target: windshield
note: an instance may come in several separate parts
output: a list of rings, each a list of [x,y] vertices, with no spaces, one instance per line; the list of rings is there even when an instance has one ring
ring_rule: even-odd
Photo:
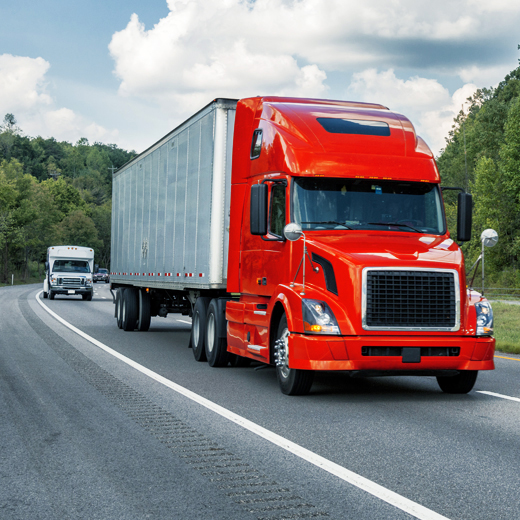
[[[100,268],[98,272],[101,274],[106,274],[108,273],[107,269],[101,268]]]
[[[343,229],[361,230],[386,230],[435,234],[445,234],[445,224],[439,188],[437,184],[427,183],[379,180],[327,178],[297,178],[294,183],[293,192],[293,220],[302,226],[303,230]]]
[[[53,267],[53,272],[57,272],[86,273],[90,273],[90,269],[89,265],[87,261],[75,260],[55,260]]]

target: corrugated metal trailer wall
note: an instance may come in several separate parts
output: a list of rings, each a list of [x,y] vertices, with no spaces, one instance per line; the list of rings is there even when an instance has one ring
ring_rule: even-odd
[[[172,289],[201,288],[225,288],[227,273],[232,146],[236,100],[217,99],[115,173],[113,179],[111,281],[140,286]]]

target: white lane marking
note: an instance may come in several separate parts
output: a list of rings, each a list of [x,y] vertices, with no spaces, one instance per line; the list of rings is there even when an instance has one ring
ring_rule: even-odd
[[[181,319],[177,319],[177,321],[190,324],[191,325],[192,323],[193,322]]]
[[[517,402],[520,402],[520,398],[514,397],[509,396],[492,392],[488,391],[477,391],[477,393],[479,393],[496,397],[500,398]]]
[[[149,377],[180,394],[274,444],[304,460],[384,501],[393,506],[421,520],[449,520],[449,519],[378,484],[339,465],[263,427],[234,413],[227,409],[179,385],[169,380],[112,349],[73,326],[47,307],[38,296],[44,291],[40,291],[36,296],[37,301],[43,309],[71,330],[98,347]]]

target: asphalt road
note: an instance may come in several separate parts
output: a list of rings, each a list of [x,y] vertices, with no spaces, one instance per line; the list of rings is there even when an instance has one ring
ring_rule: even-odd
[[[441,393],[434,378],[380,378],[352,380],[342,374],[319,373],[310,395],[301,398],[281,395],[273,368],[213,368],[195,361],[188,345],[190,318],[180,317],[154,318],[149,332],[124,332],[116,327],[108,285],[95,284],[96,293],[91,303],[76,297],[58,297],[40,302],[101,344],[96,345],[66,327],[47,312],[36,300],[40,286],[0,288],[0,519],[281,519],[285,518],[376,519],[422,518],[427,519],[520,519],[518,492],[520,485],[520,356],[498,354],[495,371],[480,373],[474,391],[460,397]],[[203,406],[161,382],[159,375],[300,446],[382,487],[374,495]],[[386,489],[419,508],[415,516],[383,500]],[[158,375],[146,374],[99,347],[105,345]]]

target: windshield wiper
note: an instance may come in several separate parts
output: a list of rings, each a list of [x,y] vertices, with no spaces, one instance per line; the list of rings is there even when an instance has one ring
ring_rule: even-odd
[[[305,221],[301,223],[304,224],[333,224],[340,225],[346,228],[347,229],[351,230],[354,229],[348,226],[343,223],[336,221]]]
[[[390,222],[369,222],[366,224],[371,225],[392,226],[401,227],[405,227],[411,229],[415,232],[419,233],[423,232],[414,227],[410,225],[402,223]]]

